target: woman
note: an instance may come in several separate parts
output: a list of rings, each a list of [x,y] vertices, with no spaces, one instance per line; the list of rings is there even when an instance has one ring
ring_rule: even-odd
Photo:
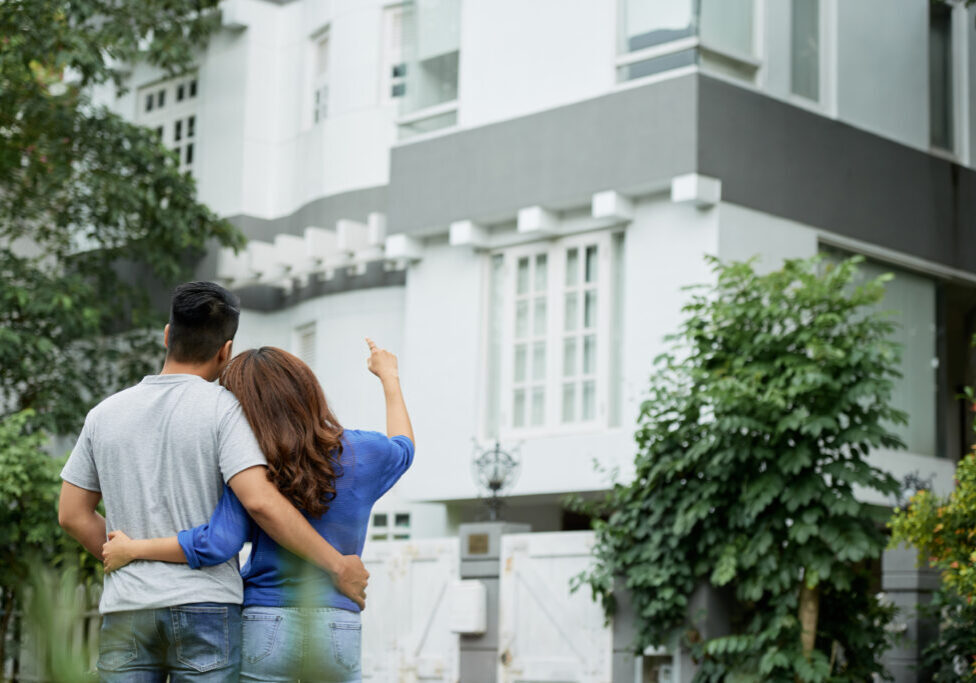
[[[268,476],[305,515],[322,536],[343,554],[361,554],[373,503],[392,487],[411,464],[414,450],[412,429],[400,389],[396,356],[367,340],[370,350],[368,369],[381,380],[386,400],[387,434],[342,429],[329,408],[315,376],[307,365],[291,354],[272,346],[246,351],[231,360],[221,374],[220,383],[235,394],[268,462]],[[359,606],[336,591],[325,573],[281,548],[254,523],[228,487],[208,523],[168,538],[132,540],[120,532],[112,532],[104,548],[106,570],[113,571],[136,559],[190,563],[195,568],[220,564],[237,554],[246,540],[252,542],[250,557],[242,570],[244,586],[242,680],[257,681],[359,681],[361,637]]]

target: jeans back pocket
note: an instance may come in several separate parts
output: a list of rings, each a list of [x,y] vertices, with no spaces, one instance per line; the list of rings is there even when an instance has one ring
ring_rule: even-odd
[[[134,630],[134,614],[130,612],[106,613],[102,619],[100,631],[98,666],[99,670],[117,671],[134,660],[137,656],[137,645]]]
[[[330,624],[334,656],[337,663],[348,672],[359,672],[361,659],[361,624],[350,622],[336,622]]]
[[[256,612],[249,610],[242,615],[242,657],[249,663],[256,663],[266,658],[273,652],[278,639],[278,633],[282,619],[280,615]]]
[[[170,608],[178,660],[196,671],[205,672],[224,666],[228,663],[231,648],[228,619],[228,608],[224,606],[185,605]]]

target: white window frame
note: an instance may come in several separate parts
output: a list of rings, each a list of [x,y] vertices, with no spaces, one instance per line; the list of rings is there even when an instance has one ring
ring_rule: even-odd
[[[327,25],[310,36],[310,55],[309,102],[308,109],[310,126],[316,126],[329,118],[331,109],[330,105],[331,93],[330,81],[333,60],[332,55],[333,42],[331,35],[331,25]],[[326,40],[326,68],[323,74],[319,72],[319,62],[320,44]],[[325,103],[319,100],[320,94],[323,88],[325,89]]]
[[[315,372],[317,363],[318,349],[317,321],[313,320],[297,325],[293,329],[293,354],[304,362]],[[311,334],[312,344],[311,352],[312,356],[311,361],[303,355],[303,339],[307,334]]]
[[[610,426],[611,340],[614,288],[613,265],[613,231],[605,230],[564,237],[557,240],[527,244],[495,252],[504,255],[503,276],[505,283],[502,308],[499,408],[499,434],[501,439],[524,438],[581,433],[605,430]],[[573,247],[580,249],[580,258],[585,258],[585,248],[593,245],[597,246],[597,317],[595,331],[597,339],[596,368],[596,407],[594,419],[562,423],[562,367],[566,252]],[[513,420],[515,339],[514,334],[517,267],[519,258],[532,257],[542,253],[547,254],[547,285],[546,358],[544,418],[541,425],[531,426],[531,394],[526,395],[526,426],[514,427]],[[582,409],[582,395],[577,397],[577,408]],[[582,318],[584,302],[580,299],[579,304]],[[581,348],[577,357],[582,358]],[[531,347],[526,354],[531,356]]]
[[[383,6],[382,11],[380,38],[380,57],[379,100],[380,104],[388,104],[397,103],[401,98],[392,96],[392,88],[397,85],[405,85],[405,76],[394,76],[392,72],[393,68],[399,65],[404,65],[403,33],[404,29],[405,8],[403,2],[395,2]],[[395,30],[399,30],[399,36],[394,40]]]
[[[837,118],[835,85],[837,68],[836,29],[837,24],[837,0],[819,0],[819,43],[818,85],[819,98],[814,100],[793,92],[791,76],[788,85],[788,98],[791,103],[834,118]],[[790,29],[791,38],[790,51],[790,61],[793,57],[792,33]],[[792,1],[789,5],[789,16],[792,23]],[[793,66],[791,60],[790,73]]]

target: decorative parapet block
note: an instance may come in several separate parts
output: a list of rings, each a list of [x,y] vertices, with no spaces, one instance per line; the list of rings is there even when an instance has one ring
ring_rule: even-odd
[[[387,237],[385,245],[385,259],[390,263],[394,264],[394,268],[399,269],[405,268],[410,263],[418,261],[422,258],[423,245],[420,240],[409,236],[405,234],[395,234]]]
[[[449,244],[452,246],[469,246],[475,248],[483,248],[488,246],[488,233],[486,229],[480,225],[470,220],[464,220],[451,223],[449,230]]]
[[[628,198],[613,190],[607,190],[593,195],[591,202],[591,216],[595,219],[606,220],[613,223],[621,223],[633,221],[634,211],[633,202]]]
[[[556,232],[559,224],[559,220],[557,214],[540,206],[524,207],[518,211],[517,222],[517,231],[520,233],[535,233],[552,234]]]
[[[694,173],[673,177],[671,184],[671,201],[678,203],[689,202],[700,208],[708,208],[717,204],[721,198],[721,181],[718,179]]]

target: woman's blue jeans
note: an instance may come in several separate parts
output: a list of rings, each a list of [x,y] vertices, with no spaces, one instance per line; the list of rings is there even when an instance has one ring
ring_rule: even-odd
[[[333,683],[361,682],[361,621],[359,613],[335,608],[290,608],[253,606],[244,608],[242,618],[242,639],[241,680],[277,682],[288,681],[317,681]]]

